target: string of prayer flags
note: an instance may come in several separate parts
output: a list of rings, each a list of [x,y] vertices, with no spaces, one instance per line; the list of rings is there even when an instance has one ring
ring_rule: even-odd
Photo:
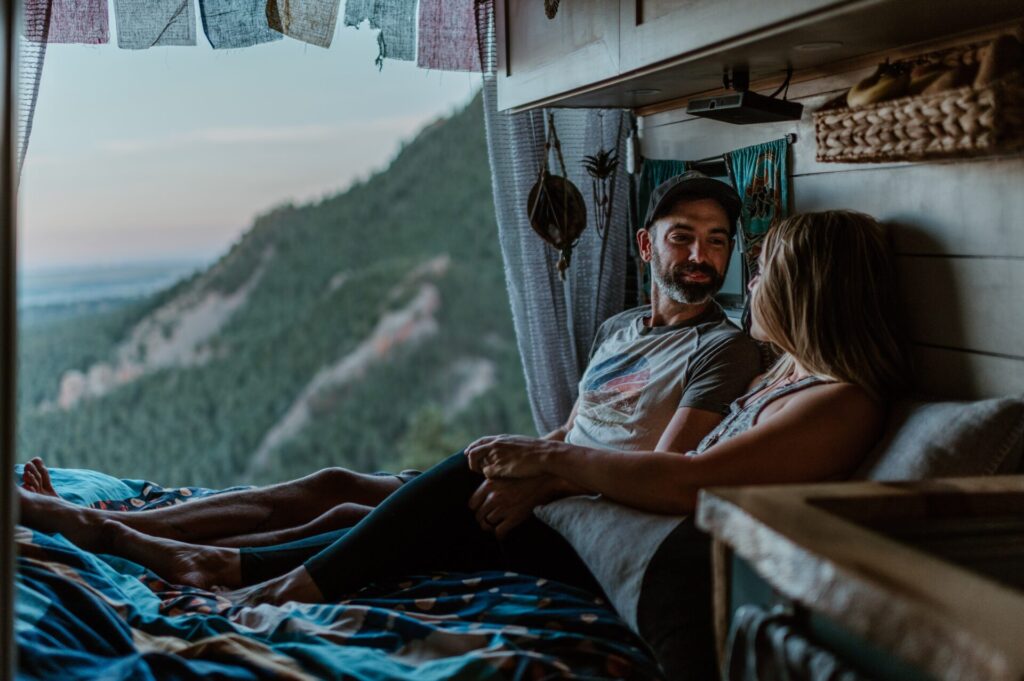
[[[411,62],[416,59],[417,0],[347,0],[344,21],[344,25],[357,27],[365,20],[369,21],[371,29],[379,30],[378,38],[379,52],[376,62],[381,67],[385,58]]]
[[[157,46],[196,46],[196,20],[193,0],[113,0],[117,27],[118,46],[123,49],[145,49]]]
[[[419,16],[417,65],[422,68],[446,71],[460,71],[481,72],[480,55],[477,37],[475,0],[420,0]]]
[[[109,22],[108,9],[106,0],[26,0],[24,6],[24,27],[26,39],[36,42],[71,44],[104,44],[109,42]],[[48,23],[46,13],[48,3],[50,5]]]
[[[321,47],[328,48],[333,40],[339,9],[339,0],[268,0],[266,7],[266,15],[271,28],[285,35]]]
[[[270,28],[267,17],[266,0],[199,0],[201,18],[205,34],[214,49],[242,48],[283,39],[283,34]]]

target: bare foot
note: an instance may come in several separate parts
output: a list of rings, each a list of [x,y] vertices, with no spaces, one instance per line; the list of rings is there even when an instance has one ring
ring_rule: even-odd
[[[58,497],[31,491],[24,487],[17,488],[20,516],[18,522],[39,531],[50,533],[59,533],[79,547],[91,551],[102,551],[106,546],[103,534],[102,517],[97,511],[80,507],[63,500]]]
[[[307,603],[321,603],[326,602],[323,595],[306,569],[301,566],[289,573],[256,585],[234,590],[218,590],[218,595],[226,599],[234,605],[253,606],[264,603],[275,605],[280,605],[292,601]]]
[[[34,493],[39,493],[39,480],[35,470],[26,463],[23,468],[22,477],[22,487],[27,490]]]
[[[237,549],[202,546],[144,534],[116,521],[105,519],[102,523],[105,537],[109,544],[109,552],[129,559],[151,569],[168,582],[196,587],[208,590],[214,586],[236,587],[241,585],[240,553]]]
[[[54,487],[47,467],[40,457],[35,457],[24,465],[23,478],[23,486],[28,490],[35,493],[60,498]]]

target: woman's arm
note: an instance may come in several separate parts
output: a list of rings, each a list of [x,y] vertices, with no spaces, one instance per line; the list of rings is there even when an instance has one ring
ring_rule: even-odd
[[[655,512],[678,514],[693,512],[699,488],[718,485],[777,484],[820,481],[849,473],[867,452],[880,434],[884,413],[860,388],[849,384],[825,384],[794,394],[783,406],[748,431],[716,445],[697,456],[683,456],[670,452],[622,452],[593,449],[551,442],[530,452],[510,441],[505,447],[499,440],[471,456],[471,463],[489,477],[511,477],[549,473],[626,505]]]

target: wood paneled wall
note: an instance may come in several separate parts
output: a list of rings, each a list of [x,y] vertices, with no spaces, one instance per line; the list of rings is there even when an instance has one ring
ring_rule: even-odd
[[[861,70],[795,84],[790,96],[806,105],[803,121],[741,127],[688,116],[678,109],[641,118],[641,150],[645,157],[661,159],[699,159],[796,132],[790,164],[794,208],[797,212],[849,207],[872,214],[893,228],[903,298],[914,347],[918,386],[923,393],[937,397],[976,398],[1024,392],[1024,154],[940,162],[868,164],[824,164],[816,161],[813,122],[809,113],[869,72]]]

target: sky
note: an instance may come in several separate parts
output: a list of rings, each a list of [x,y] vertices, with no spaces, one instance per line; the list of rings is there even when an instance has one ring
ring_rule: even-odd
[[[36,111],[19,194],[19,255],[22,269],[164,260],[212,260],[240,237],[256,215],[287,201],[303,202],[331,194],[385,166],[405,141],[424,125],[466,104],[479,87],[479,75],[425,71],[408,62],[386,61],[381,72],[373,63],[378,51],[375,31],[338,25],[332,46],[327,50],[290,39],[239,50],[211,50],[199,24],[197,46],[125,50],[117,48],[112,10],[111,44],[102,46],[51,45],[47,48]]]

